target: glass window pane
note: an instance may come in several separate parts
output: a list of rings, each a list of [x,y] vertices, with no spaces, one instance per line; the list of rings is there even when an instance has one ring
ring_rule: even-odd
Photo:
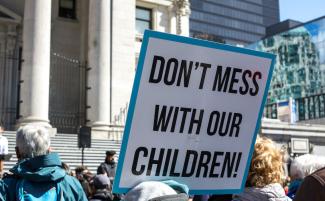
[[[75,5],[76,7],[75,0],[60,0],[59,3],[59,17],[62,17],[72,19],[76,19],[76,10]]]
[[[141,19],[150,21],[150,10],[140,8],[136,8],[136,17],[137,19]]]
[[[73,0],[61,0],[60,5],[60,7],[69,9],[73,9]]]
[[[143,34],[145,29],[150,29],[150,23],[145,21],[141,21],[137,20],[136,23],[136,33],[139,34]]]

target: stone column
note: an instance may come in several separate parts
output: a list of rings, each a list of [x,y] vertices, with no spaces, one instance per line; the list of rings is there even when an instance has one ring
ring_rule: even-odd
[[[176,33],[179,35],[185,36],[189,36],[189,17],[191,12],[190,11],[190,5],[189,0],[174,0],[173,4],[174,4],[175,9],[176,13]]]
[[[25,5],[23,27],[23,58],[21,80],[21,97],[20,116],[21,114],[20,124],[35,123],[39,123],[51,128],[48,117],[49,107],[49,84],[50,62],[50,46],[51,24],[51,0],[25,0]]]
[[[88,45],[89,49],[88,56],[89,63],[88,82],[87,103],[88,107],[87,112],[87,119],[92,129],[92,138],[108,138],[109,125],[110,121],[110,72],[110,25],[110,0],[90,0],[89,9],[89,22]]]
[[[176,10],[175,3],[171,4],[168,8],[169,16],[169,33],[173,34],[177,34],[177,19]]]
[[[80,13],[82,13],[79,18],[80,24],[80,59],[82,63],[86,63],[84,62],[88,61],[88,37],[89,13],[89,0],[81,0],[80,3]]]

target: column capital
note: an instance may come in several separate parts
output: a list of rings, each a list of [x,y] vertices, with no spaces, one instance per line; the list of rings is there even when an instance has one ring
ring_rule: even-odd
[[[178,15],[183,16],[189,16],[191,14],[190,5],[190,4],[189,0],[174,0],[173,3],[173,4],[176,9],[177,16]]]
[[[189,34],[189,17],[191,12],[190,8],[190,4],[189,0],[174,0],[173,3],[174,8],[176,13],[176,33],[180,35],[188,36]]]

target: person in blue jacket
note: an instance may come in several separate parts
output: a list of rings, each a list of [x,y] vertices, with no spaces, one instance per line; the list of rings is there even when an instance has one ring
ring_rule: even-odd
[[[50,153],[50,137],[48,129],[40,125],[30,124],[20,128],[17,132],[16,139],[16,154],[19,162],[10,171],[11,173],[5,176],[0,182],[0,201],[32,200],[45,200],[49,201],[54,200],[77,201],[87,201],[87,198],[78,180],[73,177],[66,174],[66,171],[61,167],[62,163],[57,153]]]

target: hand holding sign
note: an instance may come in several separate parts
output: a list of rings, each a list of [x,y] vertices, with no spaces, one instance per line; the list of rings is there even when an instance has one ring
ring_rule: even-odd
[[[255,140],[269,85],[274,61],[274,55],[265,53],[188,38],[150,31],[146,31],[144,37],[132,95],[130,105],[113,191],[123,193],[142,181],[172,179],[188,185],[192,194],[229,193],[239,192],[243,189]]]

